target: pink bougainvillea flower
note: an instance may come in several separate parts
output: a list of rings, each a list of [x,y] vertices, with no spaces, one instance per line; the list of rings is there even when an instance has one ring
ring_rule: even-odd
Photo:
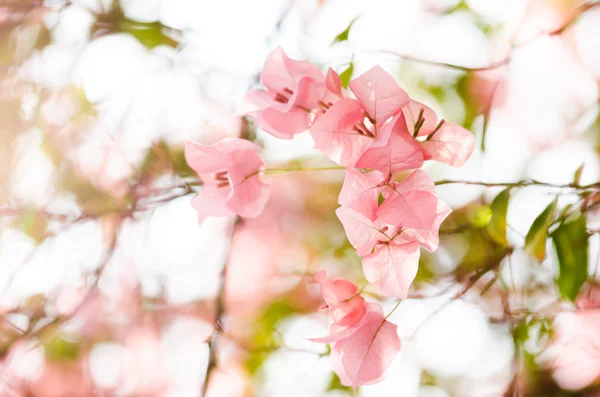
[[[362,154],[355,164],[356,168],[364,168],[375,169],[387,174],[393,175],[399,171],[414,169],[421,167],[424,161],[432,157],[431,155],[421,147],[417,141],[408,133],[407,124],[403,114],[401,113],[388,122],[379,130],[376,138]]]
[[[344,327],[354,325],[361,319],[365,312],[365,301],[363,297],[357,294],[358,290],[356,285],[345,279],[328,279],[325,271],[320,271],[315,274],[315,281],[320,284],[321,290],[321,294],[329,311],[334,324]]]
[[[336,342],[332,347],[331,359],[333,369],[339,377],[343,385],[350,386],[354,388],[378,382],[384,379],[387,370],[396,357],[401,347],[401,342],[397,334],[397,326],[386,320],[380,306],[375,304],[369,304],[364,319],[351,336],[347,337]]]
[[[439,128],[432,133],[422,144],[423,148],[430,154],[432,159],[456,167],[460,167],[468,160],[474,149],[475,142],[473,134],[461,126],[457,124],[446,121],[444,121]]]
[[[335,103],[320,117],[315,122],[310,129],[311,136],[315,142],[315,148],[319,149],[329,158],[333,161],[341,165],[350,167],[353,166],[364,150],[372,141],[374,136],[370,130],[364,124],[365,115],[360,103],[353,99],[348,98],[342,99]]]
[[[432,227],[436,216],[437,198],[434,183],[426,173],[420,170],[416,170],[401,182],[392,184],[388,190],[385,199],[377,211],[377,215],[379,219],[388,224],[405,228],[424,229],[428,229]]]
[[[364,274],[368,281],[379,286],[384,293],[404,299],[408,296],[409,288],[413,281],[417,273],[420,254],[420,245],[416,242],[401,243],[403,244],[390,243],[377,245],[374,252],[364,257],[362,263]]]
[[[279,46],[269,55],[261,72],[261,80],[267,90],[252,90],[247,94],[240,113],[252,117],[266,132],[283,139],[290,139],[296,134],[308,129],[312,118],[311,112],[318,107],[318,103],[324,95],[325,89],[325,78],[317,67],[308,62],[290,59]]]
[[[557,316],[553,325],[553,336],[546,350],[539,356],[539,360],[552,370],[552,376],[563,389],[572,390],[578,390],[586,387],[600,379],[600,334],[598,330],[600,326],[600,310],[585,310],[577,312],[562,313]]]
[[[256,217],[261,213],[269,197],[270,191],[270,186],[260,180],[259,173],[264,164],[263,160],[258,153],[260,148],[253,143],[242,139],[232,138],[222,140],[210,146],[196,144],[188,141],[185,146],[185,154],[187,162],[203,181],[203,186],[198,195],[193,199],[192,204],[198,213],[199,217],[212,216],[216,217],[237,214],[243,217]]]
[[[402,111],[405,117],[407,133],[403,136],[422,137],[426,137],[425,140],[416,141],[428,155],[427,157],[455,167],[460,167],[468,160],[474,149],[474,136],[471,132],[460,126],[454,123],[443,120],[438,121],[435,112],[425,105],[412,99],[410,102]]]
[[[416,229],[406,228],[393,240],[397,243],[416,241],[424,248],[431,252],[435,251],[439,245],[439,229],[441,224],[452,211],[452,209],[444,202],[438,198],[437,203],[436,215],[435,216],[434,221],[430,228],[424,229]]]
[[[339,76],[333,72],[328,73],[328,94],[334,99],[321,104],[325,113],[318,118],[310,129],[316,148],[322,151],[332,160],[344,166],[354,166],[364,151],[378,137],[378,131],[392,115],[401,111],[402,107],[409,103],[409,98],[405,91],[401,89],[391,75],[386,72],[380,67],[376,66],[352,81],[349,86],[357,99],[346,98],[339,82]]]
[[[362,256],[370,254],[373,250],[376,244],[380,241],[389,241],[396,233],[397,228],[378,219],[372,221],[362,214],[345,206],[341,206],[336,210],[336,214],[341,222],[346,232],[347,237],[350,243],[356,250],[357,255]]]
[[[379,66],[375,66],[349,83],[350,88],[374,124],[381,124],[394,114],[398,112],[409,103],[410,99],[408,95],[398,84],[392,76]]]
[[[378,207],[378,198],[383,186],[385,179],[379,171],[374,171],[366,173],[362,173],[353,169],[347,169],[344,181],[338,199],[338,203],[360,213],[366,217],[371,221],[375,221]]]

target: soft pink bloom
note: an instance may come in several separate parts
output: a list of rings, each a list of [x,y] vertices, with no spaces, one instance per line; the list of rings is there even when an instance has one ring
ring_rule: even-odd
[[[365,149],[375,141],[381,146],[385,146],[390,139],[385,137],[378,140],[379,131],[384,124],[392,115],[401,111],[402,107],[409,103],[409,98],[405,91],[400,88],[392,76],[387,73],[380,66],[376,66],[350,82],[350,87],[357,99],[345,98],[345,93],[339,84],[339,77],[333,72],[328,73],[328,95],[332,95],[333,101],[327,97],[324,109],[326,113],[318,118],[310,129],[316,148],[322,151],[332,160],[344,166],[353,166],[363,153]],[[422,162],[411,168],[419,167]],[[408,139],[408,147],[412,144]]]
[[[378,207],[378,197],[383,187],[379,185],[385,180],[381,173],[377,171],[363,173],[353,169],[347,169],[344,181],[338,199],[338,203],[360,213],[366,217],[371,221],[375,221]]]
[[[434,183],[426,173],[420,170],[416,170],[401,182],[392,184],[383,203],[379,207],[377,214],[378,218],[387,223],[396,226],[400,226],[404,228],[427,229],[433,225],[436,216],[437,198]]]
[[[590,385],[600,379],[600,332],[600,310],[588,310],[574,313],[562,313],[555,318],[552,341],[549,346],[540,356],[540,360],[552,369],[552,376],[563,389],[572,390],[578,390]]]
[[[409,289],[417,273],[420,254],[420,245],[416,242],[407,242],[409,243],[397,244],[393,243],[377,245],[374,252],[364,257],[362,263],[364,274],[368,281],[379,286],[384,293],[404,299],[408,296]]]
[[[475,142],[473,134],[461,126],[451,122],[445,121],[437,131],[431,137],[421,143],[423,147],[430,155],[432,159],[456,167],[460,167],[468,160],[474,149]]]
[[[267,90],[252,90],[246,95],[244,107],[240,113],[252,117],[266,132],[283,139],[291,139],[295,134],[308,129],[312,118],[312,112],[317,106],[324,93],[325,87],[325,78],[317,67],[308,62],[290,59],[279,46],[268,56],[261,73],[261,80]]]
[[[396,228],[385,223],[379,219],[372,221],[362,214],[345,206],[342,206],[336,210],[336,214],[345,229],[347,237],[350,243],[356,250],[357,255],[362,256],[370,254],[375,246],[380,241],[389,241],[391,237],[396,234]]]
[[[185,146],[185,154],[187,162],[203,181],[202,189],[197,196],[193,199],[192,204],[198,213],[199,217],[212,216],[228,216],[235,213],[243,217],[256,217],[261,213],[269,197],[270,191],[270,186],[260,180],[259,173],[265,164],[259,154],[260,148],[253,143],[242,139],[232,138],[234,139],[224,139],[210,146],[196,144],[188,141]]]
[[[397,243],[416,241],[424,248],[431,252],[435,251],[439,245],[439,229],[441,224],[452,211],[452,209],[444,202],[438,198],[436,213],[433,224],[429,228],[423,229],[418,229],[406,228],[393,240]]]
[[[320,271],[315,274],[315,281],[321,285],[321,294],[329,311],[334,324],[343,327],[355,325],[364,315],[366,303],[363,297],[357,294],[358,290],[356,285],[345,279],[328,279],[325,271]]]
[[[343,385],[351,386],[355,388],[381,381],[385,377],[385,373],[397,355],[400,350],[401,343],[397,333],[397,326],[386,320],[380,306],[373,304],[369,304],[365,319],[352,335],[338,341],[333,345],[331,355],[332,367],[339,377]]]
[[[417,101],[411,100],[409,104],[403,109],[403,113],[406,123],[406,133],[402,132],[404,137],[409,136],[413,137],[415,144],[420,145],[426,153],[426,159],[433,159],[455,167],[460,167],[467,161],[474,149],[475,140],[473,134],[461,126],[454,123],[443,120],[438,121],[437,116],[429,107]],[[416,137],[427,137],[423,140],[416,140],[414,136],[415,127],[420,118],[423,120]]]
[[[415,171],[400,183],[383,180],[379,172],[362,173],[349,169],[338,201],[343,205],[335,211],[344,228],[349,241],[356,250],[359,256],[369,255],[378,243],[386,243],[393,242],[397,244],[415,241],[425,248],[431,251],[435,250],[439,244],[439,228],[444,219],[450,214],[451,208],[436,196],[434,184],[424,172],[419,170]],[[379,207],[378,202],[380,193],[385,199]]]
[[[398,112],[409,103],[410,99],[408,95],[398,84],[392,76],[379,66],[375,66],[350,82],[349,87],[372,120],[377,124],[381,124],[394,114]]]
[[[315,142],[315,147],[323,152],[328,158],[337,163],[344,166],[353,166],[366,148],[373,141],[373,137],[368,135],[373,133],[365,131],[364,123],[365,115],[359,102],[353,99],[347,98],[340,100],[334,104],[320,117],[315,122],[310,129],[311,136]]]
[[[382,174],[376,171],[363,173],[353,170],[348,170],[345,179],[339,198],[339,203],[350,208],[363,215],[371,221],[375,221],[378,218],[386,224],[408,228],[427,229],[432,226],[435,218],[437,200],[434,182],[422,171],[416,170],[400,183],[391,181],[391,176],[384,178]],[[380,193],[385,199],[380,206],[378,202]]]
[[[375,169],[387,174],[393,175],[399,171],[418,168],[422,166],[423,162],[431,157],[408,132],[407,123],[403,114],[399,114],[379,129],[376,137],[371,144],[362,154],[355,164],[356,168],[364,168]]]

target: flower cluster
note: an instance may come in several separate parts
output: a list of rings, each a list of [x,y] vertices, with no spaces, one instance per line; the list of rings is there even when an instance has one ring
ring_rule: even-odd
[[[400,350],[401,343],[397,333],[397,326],[386,319],[380,306],[374,303],[366,303],[365,299],[359,295],[356,285],[344,279],[327,279],[325,271],[320,271],[315,274],[315,281],[320,284],[322,297],[326,304],[322,307],[329,310],[330,319],[332,323],[329,336],[321,338],[310,339],[314,342],[332,344],[331,359],[335,371],[339,377],[342,384],[354,387],[375,383],[383,379],[386,370],[390,365]]]
[[[282,49],[278,48],[268,57],[260,76],[266,90],[252,90],[247,95],[242,114],[252,117],[264,131],[283,139],[291,139],[295,134],[309,130],[317,149],[347,170],[338,201],[341,206],[336,211],[350,242],[362,258],[363,270],[368,281],[379,286],[385,294],[405,299],[417,272],[421,247],[433,252],[439,244],[439,226],[451,211],[450,207],[437,198],[434,182],[420,168],[426,160],[435,160],[457,167],[465,163],[474,149],[474,137],[469,131],[456,124],[439,119],[430,108],[410,98],[390,74],[377,65],[351,81],[348,85],[352,95],[342,87],[339,75],[330,68],[326,76],[313,64],[288,58]],[[260,214],[269,197],[269,186],[259,178],[264,166],[255,144],[239,139],[228,139],[211,146],[203,146],[190,143],[186,146],[187,161],[204,181],[204,186],[193,203],[200,216],[224,216],[234,213],[244,217],[252,217]],[[317,278],[333,319],[332,334],[320,340],[335,344],[332,354],[336,371],[344,383],[356,386],[374,381],[390,363],[380,355],[368,357],[371,363],[376,361],[381,365],[367,375],[355,373],[358,358],[359,340],[370,339],[366,354],[372,355],[371,348],[380,333],[396,331],[393,325],[388,326],[378,305],[365,303],[361,297],[355,296],[356,287],[347,281],[327,280],[323,274]]]

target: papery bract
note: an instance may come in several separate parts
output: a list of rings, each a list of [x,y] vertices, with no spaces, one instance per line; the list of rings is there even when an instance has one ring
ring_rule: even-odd
[[[356,285],[345,279],[328,279],[326,275],[325,271],[320,271],[315,274],[315,281],[321,285],[321,294],[328,307],[331,316],[335,324],[342,327],[355,325],[365,313],[365,301],[363,297],[357,294],[358,289]]]
[[[416,170],[400,183],[395,183],[389,190],[389,194],[379,208],[376,215],[384,222],[389,224],[408,228],[423,229],[428,229],[433,225],[436,214],[437,199],[436,195],[435,186],[433,182],[426,173],[420,170]]]
[[[475,143],[473,134],[461,126],[451,122],[445,121],[429,140],[422,142],[423,148],[430,154],[432,159],[436,160],[455,167],[460,167],[465,163],[473,152]]]
[[[436,214],[433,223],[430,228],[424,229],[405,228],[394,240],[397,243],[416,241],[424,248],[431,252],[435,251],[439,244],[439,229],[441,224],[452,211],[452,209],[444,202],[438,198],[437,201],[437,205]]]
[[[385,373],[400,351],[401,343],[397,333],[397,326],[385,319],[381,307],[377,305],[369,305],[369,309],[365,315],[365,321],[352,335],[335,343],[331,353],[332,366],[340,378],[342,384],[355,388],[380,381],[385,377]]]
[[[418,168],[422,166],[423,162],[431,157],[408,132],[405,117],[401,114],[391,120],[380,128],[374,141],[364,151],[354,165],[358,168],[364,168],[375,169],[387,174],[393,175],[399,171]]]
[[[374,139],[358,131],[359,126],[364,120],[365,116],[359,102],[353,99],[347,98],[338,101],[326,111],[326,113],[317,119],[310,129],[311,136],[315,142],[315,148],[319,149],[329,158],[340,165],[352,167],[366,148]]]
[[[401,244],[390,243],[377,245],[374,252],[362,258],[362,265],[365,276],[368,281],[379,286],[384,293],[404,299],[408,296],[409,289],[417,273],[420,254],[420,245],[414,241]]]
[[[395,236],[395,227],[389,225],[378,219],[374,221],[369,220],[366,216],[346,206],[337,208],[336,213],[346,232],[347,237],[350,243],[356,250],[357,255],[362,256],[370,254],[379,240],[388,241],[388,236]]]
[[[235,213],[243,217],[256,217],[261,213],[268,199],[270,192],[270,186],[259,179],[259,172],[265,164],[259,154],[260,147],[251,142],[241,139],[233,138],[231,139],[224,139],[210,146],[196,144],[188,141],[185,146],[185,154],[187,162],[203,181],[202,189],[197,196],[193,198],[192,204],[198,213],[199,217],[210,216],[228,216]]]
[[[316,108],[325,91],[325,78],[317,67],[308,62],[290,59],[279,46],[268,56],[261,73],[261,80],[268,91],[252,90],[247,95],[240,113],[252,117],[266,132],[283,139],[290,139],[297,133],[307,130],[312,120],[311,111]]]
[[[350,82],[349,87],[370,117],[376,124],[380,124],[386,121],[389,117],[398,112],[409,103],[410,99],[408,95],[398,84],[392,76],[379,66],[375,66]]]
[[[405,118],[407,135],[414,137],[415,128],[418,128],[417,137],[428,137],[424,140],[420,141],[414,140],[415,144],[420,145],[427,154],[427,159],[431,159],[445,163],[454,167],[460,167],[468,160],[474,149],[474,136],[472,133],[461,126],[448,121],[442,120],[438,123],[438,118],[434,111],[425,105],[412,99],[409,104],[403,108],[402,112]],[[417,127],[419,120],[421,125]]]
[[[385,178],[377,171],[362,173],[353,169],[347,169],[344,181],[338,199],[338,203],[360,213],[366,217],[371,221],[375,221],[378,207],[378,199],[381,188],[379,185]]]

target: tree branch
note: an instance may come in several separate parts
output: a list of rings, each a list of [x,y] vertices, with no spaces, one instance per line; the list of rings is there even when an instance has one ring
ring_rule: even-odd
[[[211,375],[217,366],[217,347],[218,335],[223,333],[221,320],[225,314],[225,300],[226,286],[228,267],[231,258],[232,246],[235,236],[237,230],[242,221],[240,217],[236,215],[232,228],[230,238],[230,243],[227,255],[220,273],[220,278],[219,285],[215,301],[215,314],[213,322],[213,332],[209,341],[208,340],[209,350],[209,359],[204,382],[200,396],[205,397],[208,389]]]

